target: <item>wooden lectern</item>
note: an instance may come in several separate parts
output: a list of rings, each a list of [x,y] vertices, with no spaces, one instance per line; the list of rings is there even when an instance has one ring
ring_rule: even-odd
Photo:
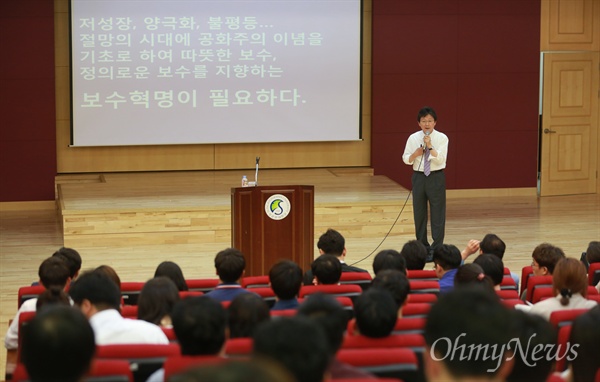
[[[313,260],[314,248],[314,186],[297,186],[265,186],[232,188],[231,192],[232,230],[232,246],[244,254],[246,261],[245,276],[254,276],[267,275],[272,265],[281,259],[288,259],[294,261],[305,271],[309,269]]]

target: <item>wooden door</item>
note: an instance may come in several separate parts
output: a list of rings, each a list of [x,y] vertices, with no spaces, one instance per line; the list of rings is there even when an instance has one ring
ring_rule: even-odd
[[[596,193],[598,136],[599,66],[599,52],[563,52],[565,53],[544,53],[543,66],[542,114],[540,196]]]

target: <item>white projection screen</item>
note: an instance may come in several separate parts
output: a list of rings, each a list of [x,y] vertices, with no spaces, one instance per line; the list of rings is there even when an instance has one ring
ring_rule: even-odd
[[[361,0],[213,0],[70,0],[71,31],[72,146],[168,145],[173,144],[338,141],[360,140],[361,74]]]

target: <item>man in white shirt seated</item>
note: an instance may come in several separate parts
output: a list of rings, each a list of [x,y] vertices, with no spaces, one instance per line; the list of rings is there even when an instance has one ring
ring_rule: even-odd
[[[120,304],[120,292],[117,286],[106,274],[96,271],[91,271],[80,275],[70,288],[69,293],[74,303],[88,319],[94,331],[96,343],[98,345],[121,344],[168,344],[169,340],[160,328],[156,325],[145,321],[123,318],[119,312]]]

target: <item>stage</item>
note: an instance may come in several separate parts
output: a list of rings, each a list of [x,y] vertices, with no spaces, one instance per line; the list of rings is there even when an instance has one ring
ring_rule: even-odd
[[[188,278],[214,277],[213,258],[217,252],[231,245],[231,187],[240,187],[242,174],[254,181],[254,171],[231,170],[227,171],[209,171],[79,174],[56,176],[58,210],[62,223],[64,246],[76,248],[83,254],[86,267],[116,263],[122,272],[130,275],[126,281],[144,281],[152,276],[155,268],[161,261],[170,260],[180,263]],[[374,176],[371,168],[331,168],[315,169],[259,170],[259,185],[281,185],[286,184],[315,185],[314,231],[316,240],[328,228],[335,228],[347,238],[348,263],[354,263],[371,254],[389,232],[389,236],[380,249],[397,248],[414,237],[412,206],[408,191],[385,176]],[[371,270],[371,256],[356,265]],[[396,217],[404,209],[395,225]]]

